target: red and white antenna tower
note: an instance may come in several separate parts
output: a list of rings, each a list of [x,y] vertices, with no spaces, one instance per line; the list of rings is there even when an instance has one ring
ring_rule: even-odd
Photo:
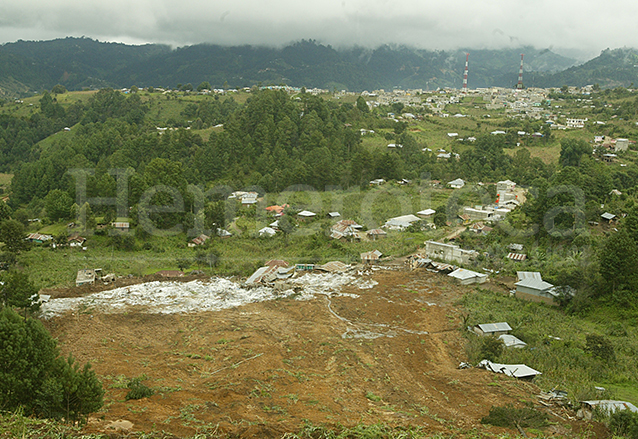
[[[517,86],[516,88],[519,89],[523,89],[523,60],[524,54],[521,54],[521,60],[519,74]]]
[[[464,72],[463,81],[463,90],[461,90],[465,93],[467,93],[467,85],[468,73],[469,53],[466,53],[466,60]]]

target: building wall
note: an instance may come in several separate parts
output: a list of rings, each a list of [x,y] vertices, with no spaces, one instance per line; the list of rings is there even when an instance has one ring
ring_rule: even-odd
[[[556,305],[552,296],[542,296],[537,294],[526,292],[520,291],[518,288],[516,292],[516,297],[525,300],[548,304],[551,305]],[[522,287],[517,287],[520,288]]]

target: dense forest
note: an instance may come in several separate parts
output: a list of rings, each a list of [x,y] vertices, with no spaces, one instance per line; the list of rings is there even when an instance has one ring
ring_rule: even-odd
[[[516,84],[521,53],[525,54],[525,85],[530,86],[555,87],[592,84],[629,86],[630,82],[636,82],[632,59],[636,56],[632,50],[607,51],[585,65],[574,67],[578,61],[555,54],[551,50],[528,47],[496,50],[461,49],[453,51],[431,51],[388,45],[372,49],[354,47],[337,49],[314,41],[301,41],[282,48],[247,46],[227,47],[203,44],[172,49],[168,46],[151,44],[139,46],[100,42],[86,38],[66,38],[48,41],[21,41],[0,45],[0,91],[7,96],[25,96],[30,92],[48,89],[59,83],[70,90],[151,86],[173,88],[181,84],[208,82],[214,87],[249,87],[255,84],[285,84],[300,87],[361,91],[367,89],[417,88],[433,90],[439,87],[460,88],[466,52],[471,52],[469,84],[471,88],[497,86],[512,87]]]

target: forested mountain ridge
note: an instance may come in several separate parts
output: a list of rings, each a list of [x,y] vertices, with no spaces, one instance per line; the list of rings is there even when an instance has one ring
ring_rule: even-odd
[[[27,91],[39,91],[60,83],[70,90],[89,88],[95,89],[107,86],[118,88],[135,86],[174,87],[180,84],[208,82],[214,87],[221,87],[225,84],[231,87],[251,86],[257,84],[277,84],[357,91],[394,87],[432,89],[439,87],[461,87],[466,51],[470,52],[470,88],[493,86],[509,87],[516,84],[521,51],[525,54],[526,85],[531,86],[555,77],[553,86],[571,85],[569,77],[551,76],[555,72],[560,72],[577,64],[575,60],[558,55],[547,49],[540,50],[531,47],[495,50],[428,51],[402,46],[387,45],[372,49],[357,47],[338,49],[311,41],[304,40],[282,48],[243,46],[227,47],[209,44],[201,44],[173,49],[164,45],[150,44],[138,46],[100,42],[86,38],[68,38],[48,41],[21,41],[0,45],[0,88],[5,95],[16,96]]]

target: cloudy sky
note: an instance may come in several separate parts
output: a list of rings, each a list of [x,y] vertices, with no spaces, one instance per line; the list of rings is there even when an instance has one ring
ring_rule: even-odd
[[[638,32],[634,31],[638,14],[638,2],[625,0],[472,0],[309,0],[82,0],[23,0],[0,2],[0,43],[19,40],[43,40],[71,36],[84,36],[105,41],[113,41],[135,44],[151,42],[180,46],[205,42],[226,45],[249,44],[282,45],[302,39],[312,39],[335,46],[354,45],[373,47],[386,43],[406,44],[427,49],[484,48],[530,45],[540,48],[573,49],[595,56],[604,48],[638,47]]]

